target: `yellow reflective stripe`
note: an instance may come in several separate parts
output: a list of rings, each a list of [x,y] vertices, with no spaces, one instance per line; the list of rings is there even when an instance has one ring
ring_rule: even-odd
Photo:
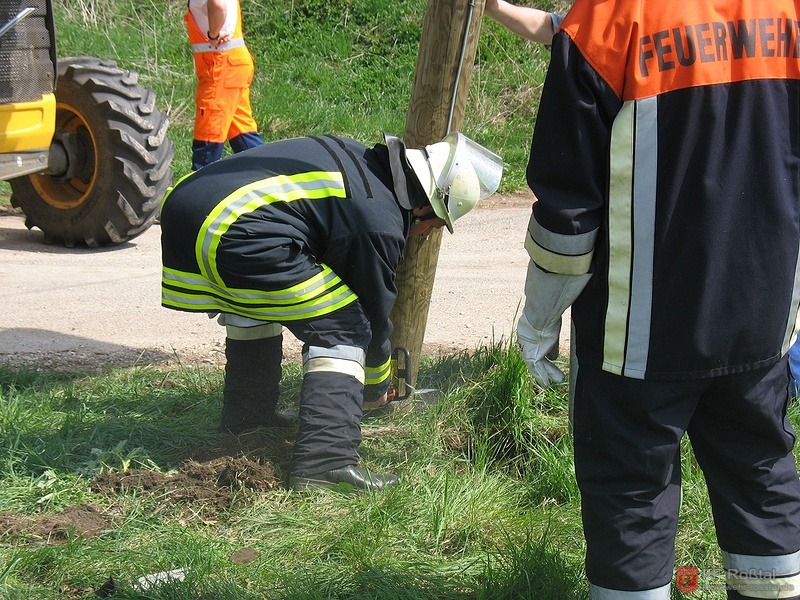
[[[623,105],[612,126],[610,157],[611,167],[609,187],[609,243],[608,304],[605,318],[604,353],[603,370],[616,374],[622,374],[625,356],[625,348],[630,302],[630,286],[632,263],[632,180],[634,152],[634,104],[629,102]]]
[[[357,296],[348,288],[343,286],[310,302],[302,303],[288,307],[264,306],[244,306],[212,293],[185,292],[166,288],[162,289],[162,304],[194,311],[216,311],[229,312],[260,320],[296,320],[326,315],[357,300]]]
[[[302,320],[327,315],[357,300],[358,296],[345,286],[343,286],[310,302],[288,307],[262,306],[244,306],[229,302],[225,299],[209,293],[189,293],[167,288],[162,288],[162,306],[195,312],[229,312],[254,319],[280,322]]]
[[[541,268],[549,272],[570,275],[582,275],[588,273],[593,256],[593,250],[587,253],[579,255],[566,255],[553,252],[537,244],[530,233],[528,231],[524,244],[525,249],[532,260]]]
[[[391,373],[391,359],[387,359],[386,362],[379,366],[375,367],[366,367],[365,372],[365,383],[368,385],[373,385],[381,383],[388,379]]]
[[[162,284],[167,286],[176,287],[189,291],[195,291],[224,296],[237,303],[244,304],[250,303],[291,304],[297,304],[311,301],[321,296],[326,291],[342,286],[347,287],[338,276],[326,265],[320,264],[322,271],[302,283],[276,291],[272,291],[238,288],[230,288],[214,283],[195,273],[184,272],[166,267],[162,270]]]
[[[327,265],[321,265],[323,271],[302,284],[274,292],[256,290],[228,289],[209,282],[196,274],[165,268],[162,273],[162,303],[166,306],[194,311],[216,311],[229,312],[260,320],[298,320],[326,315],[357,300],[357,296]]]
[[[275,202],[288,202],[305,199],[318,199],[334,197],[344,198],[346,194],[342,173],[338,172],[313,171],[291,175],[278,175],[251,183],[238,189],[218,203],[206,218],[198,234],[195,246],[196,258],[202,274],[212,282],[222,283],[216,263],[217,250],[222,237],[235,222],[243,215]]]

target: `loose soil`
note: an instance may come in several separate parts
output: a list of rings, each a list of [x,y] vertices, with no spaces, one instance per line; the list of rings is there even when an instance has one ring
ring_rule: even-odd
[[[216,511],[225,511],[233,502],[244,503],[285,484],[295,431],[291,429],[271,429],[261,428],[238,436],[222,436],[216,445],[199,449],[191,454],[174,473],[162,473],[150,470],[132,469],[122,472],[101,472],[89,482],[90,491],[112,498],[127,493],[156,500],[153,514],[167,513],[179,518],[181,514],[213,516]],[[0,513],[0,529],[4,536],[23,539],[27,543],[59,544],[76,537],[89,538],[114,528],[114,517],[103,513],[103,509],[86,504],[66,508],[59,514],[26,515],[16,512]],[[234,558],[240,562],[247,562],[247,552]]]

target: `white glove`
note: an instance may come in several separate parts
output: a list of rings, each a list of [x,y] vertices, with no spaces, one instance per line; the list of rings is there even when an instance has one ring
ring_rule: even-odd
[[[558,344],[559,340],[562,321],[560,317],[551,325],[542,330],[536,330],[530,324],[524,313],[520,318],[517,327],[517,334],[523,358],[531,375],[542,387],[546,387],[552,383],[561,383],[565,380],[565,376],[546,356],[553,347]]]

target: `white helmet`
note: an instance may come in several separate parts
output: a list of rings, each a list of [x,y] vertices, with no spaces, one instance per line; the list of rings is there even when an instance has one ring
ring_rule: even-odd
[[[478,201],[491,195],[497,190],[503,173],[503,162],[501,157],[458,132],[451,132],[440,142],[418,149],[406,149],[406,156],[428,197],[436,216],[444,220],[449,231],[453,233],[453,222],[474,208]]]

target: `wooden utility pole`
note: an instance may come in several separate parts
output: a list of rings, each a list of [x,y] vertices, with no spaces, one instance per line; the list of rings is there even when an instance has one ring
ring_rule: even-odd
[[[404,134],[404,140],[408,148],[416,148],[440,141],[447,133],[460,129],[463,121],[484,8],[484,0],[429,0],[424,20],[415,75]],[[408,240],[397,274],[398,297],[391,316],[395,328],[391,339],[393,347],[404,347],[411,353],[410,384],[415,387],[443,229],[438,229],[427,238],[414,237]]]

